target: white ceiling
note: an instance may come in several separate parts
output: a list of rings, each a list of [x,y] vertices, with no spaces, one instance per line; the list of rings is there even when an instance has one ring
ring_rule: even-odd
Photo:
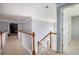
[[[34,19],[42,20],[46,21],[53,22],[53,19],[56,19],[56,4],[52,3],[5,3],[1,4],[2,9],[2,13],[5,15],[14,15],[23,16],[32,17]],[[48,6],[48,8],[45,7]]]
[[[79,16],[79,4],[76,4],[76,5],[69,7],[65,9],[64,8],[64,12],[73,17],[75,16]]]

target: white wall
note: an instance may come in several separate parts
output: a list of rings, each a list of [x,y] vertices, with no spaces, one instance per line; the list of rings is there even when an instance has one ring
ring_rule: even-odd
[[[42,39],[45,35],[49,33],[50,31],[55,32],[53,28],[53,26],[54,28],[53,23],[43,21],[37,20],[32,20],[32,31],[35,32],[35,41],[36,53],[38,49],[38,41]]]
[[[28,20],[30,21],[24,22],[24,29],[22,29],[28,32],[32,32],[32,20]]]
[[[79,9],[79,4],[75,4],[73,5],[72,5],[66,9],[67,13],[71,16],[75,16],[79,15],[79,11],[78,13]]]
[[[13,4],[9,3],[4,3],[2,4],[3,14],[14,15],[28,16],[33,18],[34,19],[45,21],[51,22],[51,19],[55,19],[56,17],[56,4],[52,3],[19,3],[21,4],[17,3],[11,3]],[[44,7],[49,6],[49,8],[47,9]],[[5,12],[5,10],[6,10],[6,11]],[[52,22],[53,22],[53,21],[52,20]]]
[[[0,31],[5,32],[3,31],[8,30],[9,33],[9,27],[8,29],[9,25],[8,22],[4,22],[0,21]]]
[[[68,45],[71,40],[71,32],[72,34],[71,29],[71,16],[65,11],[67,10],[64,10],[63,19],[63,44],[64,48],[63,46],[64,49],[68,47]]]
[[[2,4],[0,4],[0,16],[2,13]]]
[[[79,16],[74,16],[76,17],[72,17],[72,39],[78,39],[79,41],[79,26],[78,28],[79,22]]]
[[[23,30],[24,28],[24,23],[18,23],[18,30]]]

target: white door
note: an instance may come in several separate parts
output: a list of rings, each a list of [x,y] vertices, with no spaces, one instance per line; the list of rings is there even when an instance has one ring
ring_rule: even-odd
[[[69,43],[71,39],[71,20],[69,15],[65,13],[63,15],[63,50],[67,48]]]

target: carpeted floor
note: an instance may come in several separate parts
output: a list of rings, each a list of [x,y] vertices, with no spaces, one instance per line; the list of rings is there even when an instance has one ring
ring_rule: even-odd
[[[75,39],[71,40],[71,41],[67,49],[64,50],[65,53],[69,55],[79,55],[79,40],[78,39]]]
[[[43,53],[42,51],[37,55],[62,55],[62,53],[59,53],[50,49],[46,49],[48,50],[43,50]]]
[[[20,44],[22,43],[18,40],[17,36],[9,36],[9,38],[5,47],[3,50],[2,54],[5,55],[29,55],[28,51],[24,49],[24,47]]]

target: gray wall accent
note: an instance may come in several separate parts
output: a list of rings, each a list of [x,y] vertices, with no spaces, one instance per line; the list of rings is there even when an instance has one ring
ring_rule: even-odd
[[[63,52],[63,48],[61,44],[63,43],[62,40],[62,36],[63,38],[62,33],[62,11],[60,7],[58,7],[57,10],[57,51],[59,52]]]

